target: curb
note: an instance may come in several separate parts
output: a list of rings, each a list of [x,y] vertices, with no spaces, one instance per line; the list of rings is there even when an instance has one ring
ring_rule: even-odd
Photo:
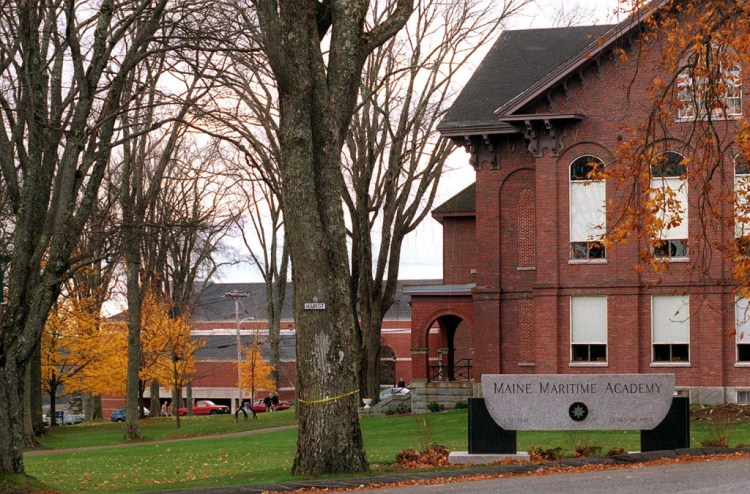
[[[604,464],[625,465],[683,456],[705,456],[741,452],[750,453],[750,448],[684,448],[676,450],[668,450],[626,454],[609,457],[571,458],[548,463],[532,464],[497,465],[429,472],[414,472],[377,476],[316,480],[316,479],[242,486],[229,486],[217,488],[205,488],[159,491],[160,494],[193,493],[226,494],[257,494],[273,492],[286,492],[302,489],[342,489],[398,483],[413,480],[449,478],[472,475],[491,475],[518,474],[562,466],[577,467],[595,464]]]

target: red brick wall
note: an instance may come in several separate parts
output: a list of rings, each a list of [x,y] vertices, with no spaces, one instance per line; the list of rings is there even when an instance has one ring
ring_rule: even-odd
[[[444,283],[449,284],[465,284],[473,281],[472,269],[476,269],[475,256],[475,219],[470,217],[445,217],[443,223],[443,263]]]
[[[545,147],[539,157],[527,151],[528,141],[520,136],[495,138],[492,152],[500,152],[497,168],[485,164],[477,171],[476,190],[475,244],[460,245],[459,224],[444,222],[445,243],[444,270],[446,283],[462,281],[470,259],[476,269],[477,287],[473,294],[473,347],[477,373],[595,373],[675,373],[678,386],[746,386],[750,380],[750,367],[736,366],[735,359],[733,296],[726,283],[732,268],[719,251],[703,257],[696,247],[700,241],[699,217],[707,223],[708,240],[714,244],[732,241],[733,229],[703,214],[696,199],[701,192],[697,181],[689,182],[690,262],[668,264],[668,271],[635,270],[644,243],[632,241],[608,249],[606,262],[577,263],[569,261],[569,165],[578,155],[593,154],[610,164],[625,135],[623,127],[635,128],[651,108],[646,88],[654,74],[646,60],[636,71],[637,55],[624,62],[603,57],[600,71],[592,67],[583,72],[584,84],[577,79],[568,82],[568,94],[555,90],[550,110],[546,100],[539,106],[522,109],[519,113],[557,113],[585,115],[581,122],[558,131],[565,147],[558,157]],[[691,317],[690,366],[660,366],[652,364],[651,337],[651,294],[690,294]],[[606,367],[570,365],[570,297],[578,295],[607,295],[608,305],[608,359]],[[424,346],[424,337],[417,331],[440,310],[448,310],[454,300],[449,297],[442,299],[414,299],[412,347]],[[713,194],[731,192],[732,170],[729,165],[722,176],[716,176]],[[627,192],[610,180],[606,186],[607,199],[613,203],[621,202]],[[687,130],[686,124],[674,123],[673,133],[678,136]]]

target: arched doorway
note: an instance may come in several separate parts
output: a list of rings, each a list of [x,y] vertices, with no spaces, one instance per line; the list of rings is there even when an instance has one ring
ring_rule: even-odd
[[[471,325],[458,315],[448,314],[439,317],[435,320],[427,334],[426,347],[428,351],[427,368],[427,378],[428,382],[472,381],[472,360],[473,354]]]

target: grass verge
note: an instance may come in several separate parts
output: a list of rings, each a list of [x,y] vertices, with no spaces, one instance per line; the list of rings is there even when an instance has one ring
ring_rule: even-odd
[[[297,430],[283,430],[239,437],[220,437],[188,440],[177,443],[145,443],[126,447],[118,446],[107,449],[41,453],[25,458],[27,473],[63,492],[134,492],[254,484],[294,480],[290,473],[296,445]],[[420,449],[425,443],[438,443],[447,446],[449,450],[465,450],[467,442],[467,410],[420,416],[365,417],[361,421],[364,439],[373,474],[390,473],[401,469],[393,464],[396,453],[406,448]],[[519,433],[519,450],[525,450],[534,445],[562,448],[565,454],[572,455],[578,444],[602,446],[603,450],[616,447],[632,450],[640,449],[638,431],[589,431],[576,433],[536,431]],[[228,430],[246,425],[233,423],[233,417],[195,417],[195,432]],[[691,441],[694,446],[700,446],[701,441],[711,438],[716,432],[707,423],[692,421]],[[750,443],[750,422],[745,421],[734,424],[730,444]],[[78,429],[71,427],[60,433],[56,447],[69,447],[73,443],[83,444],[84,440],[76,437]],[[144,434],[151,434],[152,439],[167,437],[171,433],[159,433],[160,425],[144,425]],[[279,412],[273,419],[281,423],[293,419],[293,413]],[[270,415],[265,422],[261,416],[258,426],[272,424]],[[187,426],[180,434],[188,434]],[[44,438],[46,447],[51,438]],[[88,437],[90,446],[95,439]]]

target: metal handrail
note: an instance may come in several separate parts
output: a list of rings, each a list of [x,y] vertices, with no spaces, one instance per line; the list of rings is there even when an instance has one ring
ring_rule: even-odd
[[[428,381],[433,382],[470,381],[472,378],[472,370],[471,359],[461,359],[452,366],[442,365],[428,366]]]

